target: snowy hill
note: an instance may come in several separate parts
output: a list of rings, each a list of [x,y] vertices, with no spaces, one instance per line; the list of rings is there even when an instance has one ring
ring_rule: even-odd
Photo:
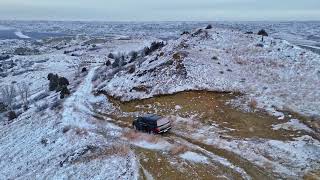
[[[320,91],[317,90],[320,83],[320,56],[291,44],[285,41],[266,37],[264,42],[260,41],[261,37],[257,35],[244,34],[238,31],[216,28],[208,30],[198,30],[190,34],[184,35],[177,40],[171,41],[163,48],[155,52],[142,62],[135,62],[136,69],[135,73],[131,74],[121,71],[114,76],[109,82],[100,88],[104,90],[109,94],[120,98],[123,100],[129,100],[137,98],[145,98],[160,94],[164,94],[173,93],[186,90],[204,90],[228,92],[240,92],[246,95],[248,100],[254,99],[258,103],[258,107],[270,111],[274,108],[293,111],[306,115],[320,115]],[[134,90],[136,87],[146,87],[144,91]]]
[[[159,23],[155,27],[152,23],[118,24],[66,22],[8,22],[3,23],[24,31],[17,31],[20,38],[0,40],[0,159],[0,179],[201,179],[215,179],[223,177],[229,179],[298,179],[318,176],[320,167],[319,117],[320,113],[320,56],[283,40],[265,36],[263,43],[260,36],[228,28],[197,29],[179,35],[181,29],[187,30],[205,23],[192,23],[187,26],[183,23]],[[132,121],[135,117],[148,113],[157,113],[169,119],[174,126],[167,135],[156,135],[139,132],[132,129]],[[37,38],[32,30],[69,34],[69,36],[60,36]],[[68,83],[61,85],[60,78],[67,79]],[[21,86],[23,91],[27,93],[27,102],[21,92]],[[7,89],[15,89],[11,94],[3,91]],[[58,82],[52,81],[51,76],[58,77]],[[119,27],[124,28],[117,34],[115,33]],[[64,88],[68,91],[61,96]],[[106,27],[112,27],[109,33]],[[161,29],[155,28],[163,24]],[[13,111],[15,116],[10,118]]]

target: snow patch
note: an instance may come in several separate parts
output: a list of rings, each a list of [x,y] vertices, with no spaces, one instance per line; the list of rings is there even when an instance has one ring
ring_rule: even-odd
[[[176,105],[175,108],[175,110],[181,110],[183,108],[179,105]]]
[[[303,130],[307,132],[313,132],[313,130],[304,124],[302,123],[297,119],[291,119],[290,121],[282,124],[272,125],[272,129],[275,130],[283,129],[288,130],[295,130],[293,131]]]
[[[133,144],[139,147],[147,149],[158,150],[168,150],[170,149],[172,145],[169,143],[165,141],[160,141],[156,143],[153,143],[143,140],[139,141],[135,141],[131,144]]]
[[[90,100],[93,96],[91,93],[93,87],[92,82],[91,83],[95,70],[98,68],[96,67],[90,70],[87,76],[84,81],[79,87],[77,91],[70,97],[65,101],[64,106],[64,110],[62,116],[63,122],[67,125],[71,125],[81,127],[92,127],[93,125],[89,123],[88,122],[89,119],[88,114],[90,115],[92,114]]]
[[[180,155],[181,158],[194,162],[199,163],[206,163],[204,164],[208,163],[208,158],[204,156],[194,152],[188,151]]]
[[[17,36],[20,38],[25,39],[30,39],[30,37],[26,35],[25,35],[20,31],[16,31],[15,34]]]

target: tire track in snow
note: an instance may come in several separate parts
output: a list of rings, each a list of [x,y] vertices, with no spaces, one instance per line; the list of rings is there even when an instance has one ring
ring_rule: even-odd
[[[64,109],[62,115],[62,122],[66,124],[67,125],[71,125],[81,127],[89,127],[93,128],[94,126],[87,121],[93,114],[91,105],[89,99],[89,98],[94,96],[91,93],[93,89],[92,79],[94,75],[95,71],[98,67],[95,67],[90,69],[85,79],[84,80],[80,85],[75,93],[74,93],[69,97],[68,97],[64,103]]]
[[[189,138],[180,135],[171,131],[167,134],[162,137],[163,139],[180,143],[183,142],[182,144],[186,145],[194,150],[197,150],[210,159],[213,163],[217,163],[224,167],[225,167],[241,175],[245,179],[253,179],[251,178],[258,179],[269,177],[269,179],[271,175],[265,173],[258,167],[257,167],[250,162],[233,153],[226,150],[217,148],[213,146],[207,145]],[[122,120],[115,120],[118,118],[114,115],[110,114],[104,114],[97,112],[100,119],[104,119],[109,122],[115,124],[120,127],[125,128],[132,128],[131,124]]]

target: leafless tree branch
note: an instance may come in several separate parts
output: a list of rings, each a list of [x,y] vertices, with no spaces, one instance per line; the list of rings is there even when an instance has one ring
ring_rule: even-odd
[[[19,94],[23,103],[24,108],[27,109],[29,104],[28,100],[29,96],[30,89],[28,85],[24,82],[23,82],[19,84],[18,87]]]
[[[16,90],[14,85],[13,84],[11,85],[5,85],[5,86],[1,88],[1,98],[3,102],[8,108],[12,110],[16,95]]]

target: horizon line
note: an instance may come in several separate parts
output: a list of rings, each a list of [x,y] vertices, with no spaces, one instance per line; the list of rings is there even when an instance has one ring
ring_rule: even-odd
[[[202,22],[206,23],[204,22],[320,22],[320,20],[84,20],[86,19],[78,20],[68,20],[70,19],[62,20],[56,20],[36,19],[4,19],[0,18],[0,21],[23,21],[27,22],[34,21],[42,22],[46,21],[49,22],[100,22],[119,23],[141,23],[146,22],[144,23],[159,22]]]

